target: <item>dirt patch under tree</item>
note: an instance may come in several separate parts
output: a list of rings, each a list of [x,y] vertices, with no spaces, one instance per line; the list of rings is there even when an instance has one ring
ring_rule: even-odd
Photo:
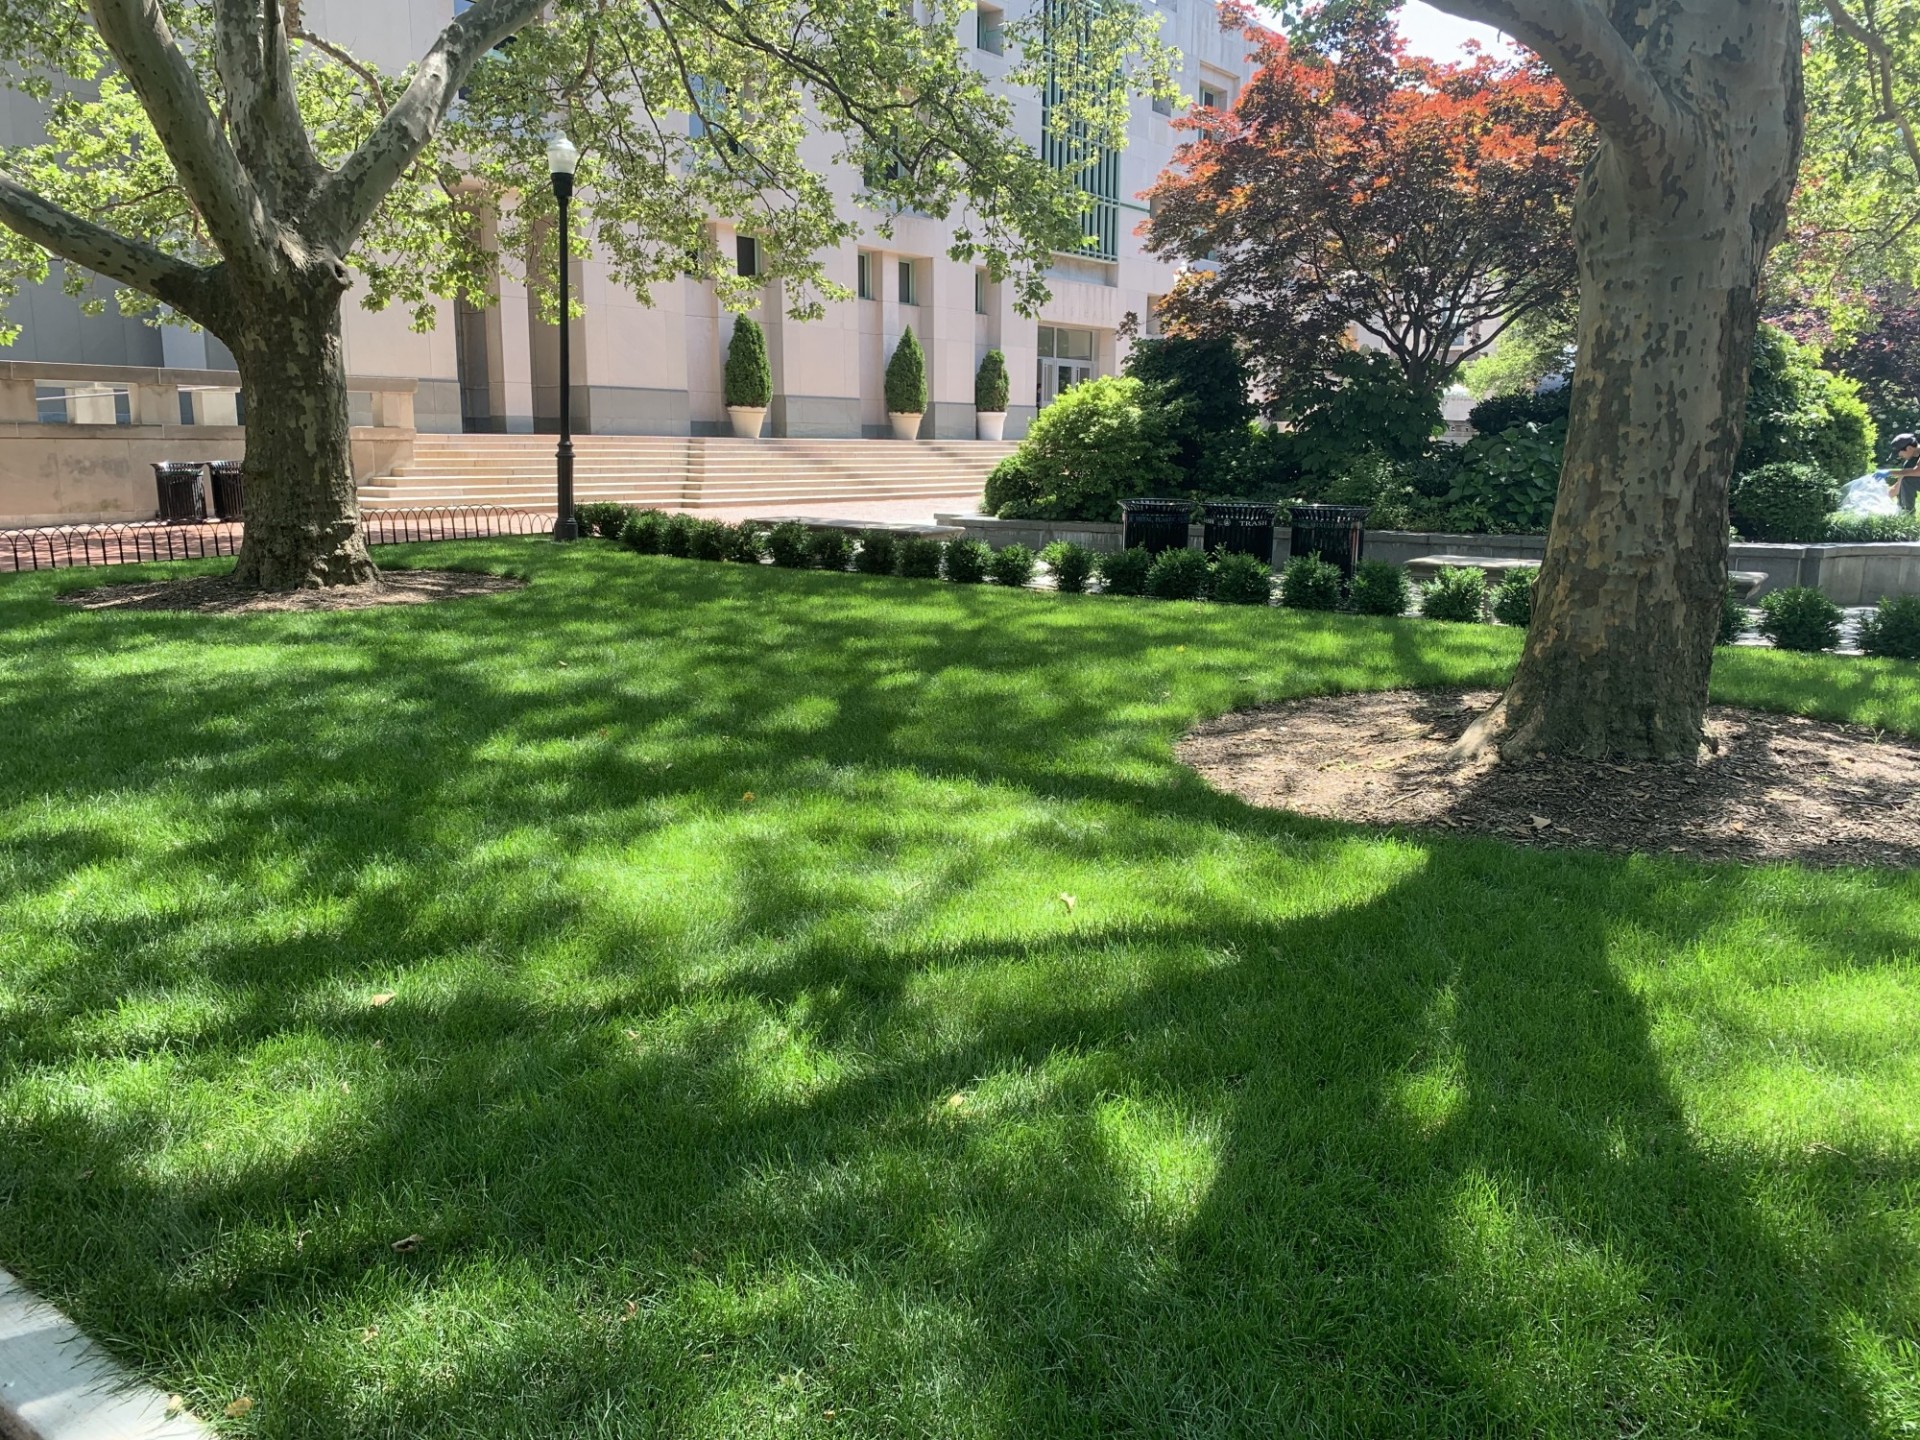
[[[1583,762],[1542,757],[1502,764],[1485,758],[1461,766],[1448,759],[1449,746],[1498,696],[1492,691],[1403,691],[1315,698],[1224,716],[1199,726],[1179,743],[1177,756],[1216,786],[1253,804],[1363,825],[1404,826],[1494,837],[1529,846],[1686,855],[1697,859],[1911,867],[1920,864],[1920,744],[1870,729],[1726,707],[1708,710],[1709,749],[1700,764]]]
[[[376,606],[414,604],[523,589],[525,581],[503,576],[451,570],[391,570],[370,585],[266,593],[235,585],[228,576],[205,576],[179,580],[102,585],[57,596],[61,602],[92,610],[109,609],[228,614],[357,610]]]

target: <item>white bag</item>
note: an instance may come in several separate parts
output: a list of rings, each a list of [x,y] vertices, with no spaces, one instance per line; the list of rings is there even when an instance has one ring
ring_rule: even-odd
[[[1843,487],[1837,514],[1855,516],[1896,515],[1901,513],[1897,500],[1889,494],[1886,471],[1861,476]]]

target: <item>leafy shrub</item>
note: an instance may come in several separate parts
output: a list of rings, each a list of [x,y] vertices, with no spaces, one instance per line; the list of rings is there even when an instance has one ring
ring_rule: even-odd
[[[1545,427],[1567,421],[1570,413],[1572,390],[1571,385],[1564,385],[1544,392],[1527,391],[1490,396],[1472,407],[1467,416],[1476,435],[1497,436],[1510,429],[1530,425]]]
[[[1266,442],[1270,463],[1284,456],[1299,479],[1295,493],[1316,494],[1363,457],[1380,456],[1392,465],[1405,464],[1426,451],[1442,426],[1440,397],[1431,391],[1410,385],[1399,365],[1384,355],[1345,352],[1325,367],[1303,367],[1273,398],[1290,427]]]
[[[1838,643],[1842,611],[1819,590],[1811,587],[1790,587],[1769,593],[1759,601],[1761,616],[1755,627],[1779,648],[1797,651],[1819,651],[1831,649]]]
[[[1529,533],[1544,530],[1552,516],[1564,454],[1566,429],[1564,420],[1548,425],[1521,424],[1494,435],[1480,435],[1463,447],[1452,487],[1445,499],[1449,507],[1484,513],[1492,533]]]
[[[1038,414],[1017,451],[994,468],[987,481],[983,507],[1001,517],[1112,521],[1120,518],[1119,502],[1125,498],[1164,492],[1179,478],[1164,414],[1136,379],[1104,377],[1071,388]]]
[[[1095,567],[1096,553],[1084,546],[1072,542],[1056,541],[1045,547],[1041,557],[1051,569],[1057,590],[1062,593],[1082,594]]]
[[[1741,588],[1731,581],[1723,588],[1715,644],[1721,646],[1732,646],[1749,628],[1750,621],[1743,601]]]
[[[1480,569],[1469,567],[1448,567],[1441,570],[1423,589],[1420,602],[1420,614],[1431,619],[1460,622],[1478,622],[1482,619],[1487,593],[1486,575]]]
[[[898,547],[898,573],[905,578],[936,579],[940,577],[944,551],[942,541],[926,536],[913,536],[901,541]]]
[[[1857,382],[1821,368],[1819,349],[1800,342],[1775,326],[1762,324],[1756,332],[1742,446],[1735,464],[1736,475],[1787,462],[1811,465],[1836,481],[1845,482],[1871,468],[1876,432]]]
[[[1772,542],[1814,542],[1823,539],[1828,530],[1827,518],[1839,502],[1837,487],[1827,472],[1811,464],[1785,462],[1772,464],[1738,475],[1732,483],[1730,498],[1731,520],[1743,539]]]
[[[1529,566],[1508,571],[1493,589],[1491,607],[1493,617],[1502,624],[1524,629],[1530,625],[1533,608],[1534,586],[1539,574],[1538,568]]]
[[[775,566],[796,569],[805,568],[809,565],[811,535],[807,527],[796,522],[788,521],[774,526],[767,534],[767,549]]]
[[[1291,608],[1311,610],[1334,610],[1340,602],[1343,577],[1340,568],[1314,554],[1303,554],[1292,558],[1283,569],[1280,584],[1281,605]]]
[[[1032,580],[1036,565],[1036,558],[1032,550],[1023,544],[1013,543],[994,551],[989,566],[989,572],[994,580],[1003,586],[1024,587]]]
[[[635,513],[631,507],[617,502],[600,501],[576,506],[575,517],[579,534],[583,537],[594,535],[610,539],[619,539],[628,519]]]
[[[1007,411],[1010,395],[1010,384],[1003,353],[998,349],[991,349],[984,356],[976,373],[975,410],[991,413]]]
[[[1355,610],[1363,614],[1394,616],[1403,615],[1411,602],[1411,592],[1406,572],[1402,567],[1383,561],[1364,561],[1357,566],[1348,588],[1349,599]]]
[[[661,551],[663,527],[667,516],[658,510],[644,509],[630,514],[618,537],[623,546],[638,553],[657,554]]]
[[[924,353],[910,325],[905,330],[886,368],[884,384],[886,407],[889,413],[924,413],[927,402],[927,388]]]
[[[1219,602],[1229,604],[1269,605],[1273,597],[1273,582],[1271,568],[1255,556],[1241,553],[1228,552],[1220,554],[1215,558],[1211,591],[1212,597]]]
[[[1122,370],[1125,376],[1143,382],[1145,403],[1158,409],[1163,429],[1174,450],[1173,461],[1189,489],[1219,496],[1242,492],[1239,461],[1249,442],[1248,426],[1255,412],[1248,396],[1246,365],[1239,345],[1231,338],[1154,337],[1135,340]]]
[[[823,529],[812,532],[808,541],[808,558],[815,568],[832,571],[845,571],[854,555],[855,538],[851,532],[837,529]]]
[[[899,538],[892,532],[881,529],[870,529],[861,533],[859,550],[854,557],[854,568],[863,573],[873,575],[891,575],[897,570],[899,558]]]
[[[1100,576],[1103,592],[1119,595],[1139,595],[1144,593],[1148,574],[1153,564],[1153,557],[1144,547],[1136,546],[1126,550],[1101,553],[1095,563]]]
[[[693,531],[697,522],[694,517],[684,514],[674,514],[666,517],[663,523],[661,538],[661,553],[676,558],[690,557]]]
[[[1855,543],[1909,541],[1920,541],[1920,515],[1902,513],[1894,515],[1835,514],[1827,518],[1825,539],[1837,543]]]
[[[695,519],[688,529],[688,554],[690,558],[716,562],[726,559],[731,542],[731,527],[719,521],[708,519]]]
[[[743,521],[733,526],[724,526],[726,539],[724,559],[740,563],[759,564],[765,557],[765,534],[759,526],[749,521]]]
[[[723,382],[725,405],[732,407],[766,408],[771,400],[771,375],[764,334],[759,324],[750,317],[741,316],[736,319],[729,343]]]
[[[1882,598],[1876,610],[1862,620],[1859,630],[1860,647],[1869,656],[1914,660],[1920,658],[1920,596],[1909,595],[1890,599]]]
[[[1205,554],[1201,551],[1184,548],[1170,548],[1158,553],[1149,569],[1145,581],[1146,593],[1157,598],[1189,600],[1205,595],[1210,572]]]
[[[962,584],[978,584],[985,579],[992,556],[990,548],[982,541],[966,539],[954,539],[946,543],[942,560],[942,575],[950,582]]]

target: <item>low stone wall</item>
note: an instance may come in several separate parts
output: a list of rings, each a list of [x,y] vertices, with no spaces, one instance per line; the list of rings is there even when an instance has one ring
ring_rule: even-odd
[[[1872,605],[1882,598],[1920,594],[1920,543],[1907,542],[1794,545],[1739,542],[1729,546],[1729,569],[1762,572],[1767,578],[1753,593],[1755,597],[1783,587],[1806,586],[1820,589],[1840,606]],[[1545,535],[1495,535],[1369,530],[1364,541],[1366,558],[1401,564],[1432,554],[1539,560],[1545,556]],[[1100,552],[1120,549],[1122,528],[1118,523],[1066,521],[1000,520],[982,515],[937,515],[939,523],[961,527],[969,538],[984,540],[997,547],[1018,542],[1037,550],[1056,539],[1078,543]],[[1289,556],[1290,531],[1284,526],[1276,528],[1274,552],[1277,564]],[[1190,527],[1189,546],[1202,544],[1202,526]]]

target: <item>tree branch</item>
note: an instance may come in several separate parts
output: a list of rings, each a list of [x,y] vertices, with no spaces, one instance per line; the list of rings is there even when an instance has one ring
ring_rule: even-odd
[[[1618,150],[1644,170],[1656,163],[1661,146],[1681,141],[1691,131],[1684,114],[1595,0],[1430,0],[1439,10],[1498,28],[1522,42],[1547,61],[1565,87]]]
[[[1920,138],[1913,121],[1899,105],[1894,89],[1894,56],[1888,42],[1868,23],[1862,22],[1849,12],[1842,0],[1824,0],[1825,10],[1838,28],[1866,50],[1872,63],[1881,99],[1882,117],[1896,128],[1915,170],[1916,179],[1920,179]]]
[[[480,0],[448,24],[421,62],[411,82],[368,138],[318,190],[313,208],[313,224],[328,232],[327,239],[344,255],[389,191],[428,144],[475,64],[489,50],[536,18],[547,0]]]
[[[137,94],[197,211],[204,217],[214,243],[229,260],[250,268],[262,263],[269,235],[263,206],[187,60],[175,43],[158,0],[89,0],[98,31]]]
[[[344,48],[305,27],[301,0],[287,0],[284,13],[288,35],[324,53],[357,77],[366,86],[380,113],[384,115],[392,108],[379,75],[372,68],[360,61]]]
[[[218,330],[222,316],[214,270],[199,267],[89,221],[37,195],[6,176],[0,175],[0,223],[60,258],[155,297],[207,328]]]
[[[240,159],[270,204],[279,200],[288,189],[302,199],[320,173],[296,99],[288,44],[277,0],[213,0],[216,63],[231,106],[233,134]]]

